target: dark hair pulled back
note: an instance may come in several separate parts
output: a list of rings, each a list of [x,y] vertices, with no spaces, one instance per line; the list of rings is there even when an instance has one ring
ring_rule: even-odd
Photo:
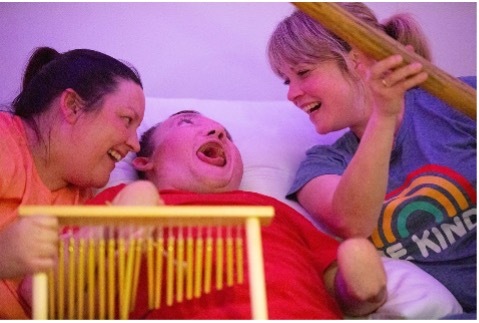
[[[100,101],[103,96],[114,91],[120,79],[130,80],[142,87],[142,83],[138,72],[132,67],[110,56],[100,52],[88,49],[76,49],[61,53],[50,47],[40,47],[35,50],[29,60],[23,77],[21,93],[12,101],[13,112],[17,115],[27,120],[47,110],[51,102],[66,89],[71,88],[80,96],[87,111],[93,109],[96,103]]]

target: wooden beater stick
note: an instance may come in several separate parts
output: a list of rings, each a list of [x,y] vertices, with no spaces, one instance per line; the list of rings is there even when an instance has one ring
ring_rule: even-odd
[[[408,51],[406,47],[387,35],[361,21],[335,3],[331,2],[317,2],[313,3],[301,2],[294,2],[295,6],[319,22],[326,28],[350,44],[358,48],[372,57],[377,60],[382,59],[394,54],[400,54],[404,59],[403,64],[408,64],[415,61],[421,63],[429,76],[426,81],[419,85],[424,89],[470,117],[476,120],[476,90],[458,79],[449,75],[419,55]]]

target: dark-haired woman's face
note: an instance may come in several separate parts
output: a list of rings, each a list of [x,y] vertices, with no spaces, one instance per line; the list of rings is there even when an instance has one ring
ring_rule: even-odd
[[[136,131],[143,119],[145,106],[145,98],[142,88],[137,84],[128,80],[120,80],[115,91],[104,96],[100,102],[100,107],[91,112],[84,113],[75,126],[71,138],[73,155],[71,169],[75,170],[66,181],[75,185],[101,187],[107,183],[111,172],[114,168],[116,163],[122,159],[131,151],[137,152],[140,148]]]

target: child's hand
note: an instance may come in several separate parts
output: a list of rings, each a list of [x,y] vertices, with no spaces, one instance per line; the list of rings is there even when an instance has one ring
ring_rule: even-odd
[[[129,184],[119,192],[112,202],[112,205],[119,206],[117,205],[134,206],[152,206],[165,205],[159,194],[157,189],[152,182],[144,180],[139,180]],[[118,227],[115,232],[116,236],[128,239],[133,238],[139,238],[145,236],[146,232],[144,228],[138,227]]]
[[[345,287],[349,295],[361,301],[379,302],[383,301],[386,284],[386,274],[380,258],[375,248],[369,240],[360,238],[352,238],[344,241],[340,246],[338,250],[338,264]]]
[[[341,308],[347,315],[356,316],[361,316],[366,315],[374,311],[386,301],[387,297],[386,282],[386,274],[380,258],[374,246],[367,239],[359,238],[353,238],[343,241],[338,250],[337,266],[335,271],[334,284],[334,294]]]
[[[22,276],[49,269],[54,266],[56,259],[58,247],[58,221],[56,217],[34,216],[36,217],[21,218],[10,224],[0,232],[0,249],[1,255],[0,278],[10,278]]]
[[[157,189],[154,184],[148,181],[143,180],[139,180],[131,183],[126,186],[117,195],[112,202],[112,205],[154,206],[159,205],[165,205],[159,194]]]

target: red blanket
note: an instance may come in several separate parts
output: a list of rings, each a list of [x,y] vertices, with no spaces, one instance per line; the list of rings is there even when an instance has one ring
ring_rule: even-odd
[[[267,295],[268,313],[270,319],[338,319],[342,318],[338,305],[326,291],[322,278],[322,273],[336,258],[338,242],[326,235],[320,232],[295,210],[275,199],[252,192],[239,191],[217,194],[202,194],[173,191],[164,191],[160,194],[167,205],[274,205],[276,215],[270,225],[262,228],[263,249]],[[220,291],[213,290],[209,295],[203,295],[199,298],[167,306],[163,303],[159,310],[148,310],[146,270],[140,276],[136,306],[130,317],[136,319],[251,319],[251,309],[248,283],[225,288]],[[91,201],[90,204],[103,204],[107,201],[111,201],[124,184],[105,191]]]

